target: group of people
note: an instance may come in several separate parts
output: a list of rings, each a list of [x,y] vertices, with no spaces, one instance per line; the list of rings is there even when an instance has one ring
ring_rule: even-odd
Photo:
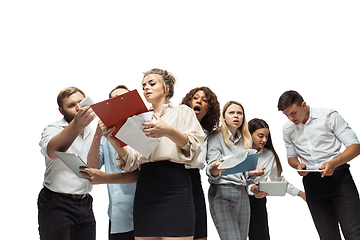
[[[69,87],[59,93],[57,100],[63,119],[47,126],[43,131],[40,146],[46,165],[43,186],[38,199],[39,234],[41,239],[95,239],[95,223],[90,192],[93,184],[107,184],[109,196],[109,239],[136,239],[140,240],[175,239],[207,239],[207,222],[205,198],[199,171],[204,169],[209,179],[210,185],[208,199],[211,216],[221,239],[242,240],[270,239],[266,206],[267,193],[259,190],[257,183],[269,179],[273,181],[286,181],[283,175],[280,160],[272,144],[270,129],[265,120],[255,118],[247,122],[244,107],[237,101],[228,101],[221,110],[215,93],[207,87],[193,88],[183,99],[179,106],[171,106],[170,100],[174,93],[175,77],[167,71],[155,68],[145,73],[142,82],[144,98],[152,105],[150,110],[154,112],[154,121],[143,122],[143,131],[149,138],[162,138],[148,159],[129,146],[122,147],[113,134],[115,127],[108,127],[100,120],[95,132],[89,125],[96,115],[89,105],[81,108],[79,104],[86,96],[79,88]],[[284,124],[283,133],[289,165],[298,170],[310,170],[298,172],[303,178],[305,193],[289,183],[286,193],[303,198],[307,203],[317,230],[321,239],[341,239],[339,224],[346,239],[357,239],[360,234],[360,202],[358,192],[349,170],[348,162],[360,154],[360,144],[355,134],[344,119],[333,109],[310,108],[297,91],[287,91],[279,97],[278,108],[289,120]],[[225,169],[219,168],[224,157],[251,148],[259,153],[257,168],[253,171],[224,175]],[[74,153],[87,160],[88,168],[79,169],[84,179],[78,177],[59,160],[54,151]],[[109,98],[116,97],[129,91],[123,84],[110,91]],[[105,164],[105,173],[99,169]],[[340,151],[342,144],[346,147],[344,151]],[[313,172],[309,169],[322,170]]]

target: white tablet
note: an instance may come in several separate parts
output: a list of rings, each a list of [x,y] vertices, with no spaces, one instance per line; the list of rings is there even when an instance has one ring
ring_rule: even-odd
[[[93,101],[90,97],[86,97],[79,103],[80,107],[89,106],[95,103]]]
[[[269,196],[285,196],[287,189],[288,182],[286,181],[260,181],[258,185],[259,187],[259,191],[261,191],[265,192],[269,194]]]
[[[296,171],[300,172],[322,172],[325,170],[323,169],[303,169],[299,170]]]
[[[66,166],[70,168],[70,170],[80,178],[86,179],[79,173],[80,169],[78,168],[82,166],[88,168],[87,164],[77,155],[76,154],[61,152],[55,151],[54,153],[58,156],[61,161],[63,161]]]

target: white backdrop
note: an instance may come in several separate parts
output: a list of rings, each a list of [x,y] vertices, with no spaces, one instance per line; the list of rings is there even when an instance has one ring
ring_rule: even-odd
[[[95,101],[106,100],[109,91],[118,84],[125,84],[131,89],[141,90],[142,72],[158,66],[175,74],[178,80],[172,102],[176,106],[190,89],[204,85],[210,87],[217,95],[222,107],[228,100],[238,100],[244,105],[247,119],[257,117],[265,119],[270,125],[275,147],[282,161],[286,178],[296,186],[303,189],[300,176],[288,166],[281,136],[281,128],[286,118],[276,108],[278,99],[282,92],[292,89],[300,92],[310,106],[336,108],[360,137],[358,95],[360,52],[360,3],[356,1],[224,1],[92,1],[14,1],[0,2],[0,78],[2,83],[1,104],[1,122],[3,143],[1,149],[3,168],[1,176],[2,188],[2,217],[5,221],[2,228],[2,236],[13,236],[12,239],[38,239],[37,222],[37,195],[42,186],[45,164],[38,144],[42,130],[48,124],[61,118],[56,102],[57,93],[66,86],[77,86]],[[317,234],[305,202],[298,197],[268,197],[270,232],[272,239],[317,239]],[[98,240],[107,239],[108,218],[106,213],[108,201],[106,186],[95,186],[93,192]],[[360,165],[358,158],[351,162],[353,176],[359,188],[360,178],[357,173]],[[219,239],[209,213],[209,240]],[[207,177],[202,171],[205,194],[208,189]]]

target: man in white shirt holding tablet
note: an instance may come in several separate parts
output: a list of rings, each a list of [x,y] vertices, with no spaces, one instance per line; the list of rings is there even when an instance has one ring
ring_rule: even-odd
[[[53,240],[82,239],[95,239],[95,220],[92,208],[92,197],[88,194],[92,190],[92,186],[89,181],[78,177],[56,156],[55,151],[72,153],[76,154],[85,161],[94,135],[94,131],[89,125],[96,115],[89,106],[80,107],[79,103],[85,98],[85,94],[79,89],[74,87],[69,87],[60,92],[57,99],[60,113],[64,116],[63,119],[47,126],[43,131],[40,143],[41,151],[45,158],[46,169],[44,176],[43,188],[40,192],[38,200],[38,212],[39,230],[40,238],[43,240],[49,239]]]
[[[288,91],[283,93],[279,99],[278,106],[278,110],[283,112],[290,121],[286,122],[283,127],[283,136],[287,152],[288,162],[294,168],[299,170],[306,169],[319,169],[323,171],[319,172],[299,172],[303,179],[307,202],[309,208],[317,230],[321,239],[333,239],[340,240],[341,237],[338,225],[340,223],[341,229],[345,239],[359,239],[360,233],[360,203],[358,191],[350,173],[348,162],[360,154],[360,144],[355,134],[346,121],[341,117],[337,111],[331,109],[317,108],[310,108],[304,101],[300,94],[295,91]],[[346,148],[342,153],[340,150],[343,143]]]

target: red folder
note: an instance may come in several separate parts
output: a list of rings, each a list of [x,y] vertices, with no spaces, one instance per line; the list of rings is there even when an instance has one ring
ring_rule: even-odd
[[[104,124],[108,127],[116,126],[116,130],[112,133],[114,137],[116,134],[125,123],[128,118],[132,116],[140,114],[148,111],[148,110],[140,96],[137,90],[133,90],[126,93],[110,99],[97,103],[91,105],[91,107]],[[117,139],[121,146],[126,146],[126,144],[118,139]]]

